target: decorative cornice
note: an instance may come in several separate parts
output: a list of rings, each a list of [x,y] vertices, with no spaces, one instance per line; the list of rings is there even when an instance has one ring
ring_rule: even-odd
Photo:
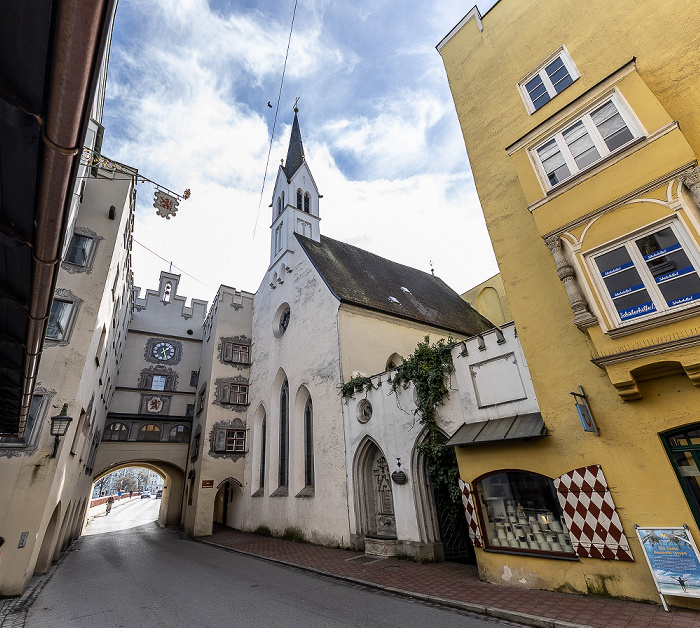
[[[700,334],[696,334],[687,337],[656,343],[611,354],[592,358],[591,362],[599,366],[603,367],[632,360],[661,354],[677,350],[691,347],[700,346]]]

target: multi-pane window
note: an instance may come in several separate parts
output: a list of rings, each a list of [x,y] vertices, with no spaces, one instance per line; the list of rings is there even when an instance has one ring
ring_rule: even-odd
[[[228,452],[245,452],[245,438],[246,434],[245,430],[226,430],[226,439],[225,450]]]
[[[105,441],[126,441],[128,437],[128,429],[126,425],[120,422],[117,422],[106,425],[102,440]]]
[[[224,342],[224,361],[238,363],[248,364],[250,361],[250,345],[238,344],[230,342]]]
[[[697,271],[698,265],[688,245],[684,243],[677,225],[671,224],[628,240],[593,256],[593,264],[620,321],[625,322],[646,315],[670,310],[700,299],[700,278]]]
[[[279,445],[279,454],[278,485],[281,487],[288,485],[288,476],[289,462],[288,458],[289,436],[289,390],[286,378],[281,388],[280,399]]]
[[[46,338],[54,340],[62,340],[66,338],[72,311],[74,304],[71,302],[54,299],[50,312],[47,330],[46,334]]]
[[[302,210],[302,198],[303,194],[301,189],[297,189],[296,196],[296,207],[298,210]]]
[[[617,98],[613,97],[549,139],[532,152],[542,169],[550,188],[556,186],[570,177],[614,152],[639,136],[629,115],[621,105]]]
[[[314,486],[314,467],[313,444],[313,408],[311,398],[309,398],[306,404],[304,414],[304,458],[305,480],[305,486]]]
[[[198,397],[197,406],[197,413],[201,412],[204,408],[205,407],[206,393],[206,388],[202,388],[199,393]]]
[[[304,212],[306,213],[310,213],[310,195],[307,191],[304,196]]]
[[[248,401],[248,395],[249,389],[248,385],[229,383],[222,383],[220,387],[221,389],[220,402],[223,403],[230,404],[247,405]]]
[[[580,76],[572,60],[563,48],[555,57],[548,60],[537,70],[526,78],[518,85],[528,110],[532,114],[574,82]]]
[[[152,390],[164,391],[166,386],[166,382],[167,380],[166,376],[160,375],[153,375],[150,388]]]
[[[697,521],[700,521],[700,424],[684,427],[681,431],[661,436],[687,500]]]
[[[89,262],[92,249],[94,242],[93,238],[77,234],[73,234],[65,259],[66,262],[79,266],[87,266]]]
[[[189,441],[190,434],[190,430],[189,426],[185,425],[176,425],[170,429],[169,436],[169,442],[184,443]]]
[[[160,441],[161,435],[161,431],[160,427],[154,424],[148,424],[142,426],[139,430],[137,437],[137,441]]]

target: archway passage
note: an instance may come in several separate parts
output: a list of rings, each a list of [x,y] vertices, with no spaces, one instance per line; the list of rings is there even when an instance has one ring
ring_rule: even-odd
[[[159,511],[157,519],[159,525],[167,527],[179,526],[181,521],[184,481],[184,470],[168,462],[156,460],[129,460],[111,464],[101,469],[94,474],[93,479],[94,483],[98,483],[103,477],[122,469],[132,467],[138,467],[153,471],[162,477],[164,481]]]
[[[241,508],[242,498],[242,488],[239,482],[235,479],[230,477],[220,483],[215,498],[213,516],[213,523],[231,528],[240,529],[242,518],[242,512]]]

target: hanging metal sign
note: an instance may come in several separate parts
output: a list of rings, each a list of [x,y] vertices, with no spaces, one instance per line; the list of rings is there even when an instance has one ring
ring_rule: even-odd
[[[175,216],[178,208],[179,202],[177,198],[159,189],[155,191],[153,206],[157,209],[156,214],[169,220],[171,216]]]
[[[635,524],[635,528],[653,578],[664,608],[668,613],[668,608],[664,596],[695,597],[700,597],[700,557],[698,553],[698,549],[686,524],[681,527],[668,527],[660,528],[640,527]]]
[[[584,392],[582,387],[579,385],[579,393],[568,391],[575,399],[575,407],[583,429],[585,431],[595,433],[598,437],[599,433],[590,408],[587,402],[587,396]]]

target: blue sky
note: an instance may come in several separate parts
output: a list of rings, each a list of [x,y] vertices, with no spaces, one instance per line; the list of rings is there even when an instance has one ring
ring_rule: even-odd
[[[113,36],[104,119],[106,129],[103,154],[136,168],[145,176],[179,192],[191,187],[193,197],[181,203],[177,216],[167,221],[157,216],[152,206],[153,186],[139,183],[135,239],[184,270],[179,293],[210,301],[220,283],[255,292],[269,263],[270,197],[280,159],[285,157],[296,96],[306,157],[321,193],[321,233],[429,272],[431,260],[437,274],[460,293],[498,272],[477,199],[442,60],[434,47],[472,7],[474,3],[449,0],[434,2],[299,0],[264,195],[259,203],[275,109],[266,107],[268,101],[276,105],[295,0],[258,1],[248,0],[120,0]],[[143,288],[156,287],[159,273],[169,265],[134,244],[135,283]],[[493,2],[478,3],[483,12]]]

